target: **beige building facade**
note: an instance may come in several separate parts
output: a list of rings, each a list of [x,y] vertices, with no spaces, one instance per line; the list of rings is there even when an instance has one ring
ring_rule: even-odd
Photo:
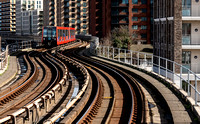
[[[15,34],[16,30],[16,14],[15,7],[16,1],[14,0],[0,0],[0,34],[3,35],[11,34]]]
[[[89,33],[89,0],[50,0],[49,3],[49,25],[52,26],[58,26],[71,27],[75,28],[77,34],[82,34],[80,33],[87,34]]]

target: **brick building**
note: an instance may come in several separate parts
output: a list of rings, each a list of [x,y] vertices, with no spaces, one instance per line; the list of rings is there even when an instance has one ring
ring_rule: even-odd
[[[118,27],[121,25],[126,25],[130,28],[129,29],[137,33],[138,35],[138,40],[139,40],[144,43],[150,43],[151,41],[151,12],[152,0],[91,0],[90,3],[90,33],[93,35],[101,37],[105,37],[113,28]]]

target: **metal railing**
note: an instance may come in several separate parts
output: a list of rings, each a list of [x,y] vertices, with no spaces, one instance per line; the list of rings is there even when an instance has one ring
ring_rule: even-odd
[[[7,66],[8,62],[8,46],[7,46],[5,51],[3,52],[0,51],[0,70],[6,69],[4,68]]]
[[[10,44],[6,46],[6,50],[4,52],[0,52],[0,70],[4,70],[7,66],[8,65],[8,61],[9,55],[15,52],[20,51],[24,49],[32,48],[32,46],[31,41],[21,41],[23,42],[19,42],[11,44]]]
[[[164,77],[164,78],[172,81],[172,83],[176,84],[178,88],[185,91],[189,97],[192,97],[195,101],[195,105],[197,105],[200,100],[200,93],[198,89],[198,86],[197,81],[200,81],[200,76],[196,74],[189,69],[182,65],[175,62],[162,57],[156,56],[152,54],[148,53],[140,52],[117,48],[106,46],[98,46],[96,50],[92,50],[92,51],[95,55],[107,58],[116,61],[120,62],[143,69],[150,72],[153,72]]]

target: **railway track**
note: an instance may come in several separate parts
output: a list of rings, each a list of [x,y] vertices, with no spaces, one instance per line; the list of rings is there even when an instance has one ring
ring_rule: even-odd
[[[112,64],[107,63],[88,57],[87,53],[83,50],[87,44],[79,42],[76,42],[68,46],[63,46],[58,48],[54,48],[50,50],[42,50],[38,52],[32,52],[26,57],[27,67],[28,69],[26,74],[31,76],[27,76],[27,79],[23,79],[23,81],[27,81],[32,76],[35,76],[33,85],[27,86],[26,90],[14,97],[8,95],[9,100],[2,104],[7,106],[13,100],[20,99],[22,95],[27,95],[22,102],[17,103],[13,108],[8,108],[13,111],[0,113],[0,123],[40,123],[49,124],[58,123],[62,124],[73,123],[147,123],[148,114],[146,110],[148,110],[148,105],[145,94],[142,89],[140,84],[142,80],[138,79],[132,72]],[[173,119],[168,106],[164,100],[159,103],[165,110],[165,115],[169,117],[163,122],[173,123]],[[36,70],[37,74],[33,75]],[[24,83],[21,82],[19,86]],[[152,92],[157,93],[154,91],[150,91]]]
[[[35,52],[31,53],[31,57],[30,55],[26,58],[31,60],[27,60],[27,64],[31,66],[31,67],[27,69],[32,69],[30,73],[26,73],[33,76],[30,77],[37,77],[30,81],[34,82],[33,85],[26,86],[27,90],[23,90],[26,92],[19,92],[22,94],[16,94],[17,91],[13,90],[10,90],[11,94],[10,96],[8,95],[9,100],[7,101],[13,101],[9,103],[16,103],[11,107],[13,108],[7,108],[7,110],[12,110],[10,111],[5,111],[7,112],[2,111],[0,122],[1,123],[39,123],[44,121],[45,117],[49,116],[51,112],[54,112],[55,106],[60,104],[63,99],[62,96],[68,96],[67,93],[71,89],[69,72],[65,63],[64,63],[50,54],[46,52],[40,52]],[[87,74],[87,73],[82,66],[78,65],[74,65],[72,61],[68,60],[67,63],[72,63],[72,65],[77,71],[81,72],[82,77],[83,81],[83,88],[81,92],[84,92],[84,89],[86,89],[87,85],[86,85],[89,81]],[[17,95],[19,95],[14,97],[14,99],[10,97],[11,95],[12,97],[12,92],[13,93]],[[75,45],[80,45],[80,43],[75,43]],[[20,90],[20,85],[16,88]],[[71,46],[67,46],[70,47],[74,46],[72,43]],[[23,84],[21,79],[20,84]],[[70,100],[73,102],[74,98]],[[29,79],[23,79],[26,81]],[[32,64],[29,62],[33,62]],[[7,104],[5,103],[5,105],[9,105]],[[79,99],[78,97],[77,100]]]
[[[121,123],[145,123],[145,118],[146,114],[144,110],[147,105],[141,103],[146,103],[144,96],[140,88],[138,84],[137,86],[137,81],[130,77],[125,73],[123,72],[104,65],[95,63],[94,60],[89,59],[85,57],[81,57],[78,55],[73,55],[69,52],[65,51],[61,51],[60,55],[66,59],[71,59],[81,63],[86,67],[92,79],[92,90],[90,94],[90,98],[82,101],[83,97],[79,102],[75,104],[76,106],[69,111],[65,116],[59,116],[60,114],[56,115],[51,118],[49,118],[46,124],[50,123],[54,123],[56,121],[60,123],[91,123],[89,122],[98,123],[106,123],[110,122]],[[84,93],[88,96],[88,91]],[[71,115],[75,111],[77,112]],[[63,118],[61,119],[58,120],[58,118]],[[69,57],[66,56],[71,56]]]
[[[146,104],[145,97],[138,83],[133,77],[129,76],[129,74],[124,72],[117,68],[110,65],[107,65],[103,63],[96,61],[92,59],[88,59],[88,57],[81,56],[77,54],[75,54],[76,59],[77,58],[82,59],[82,62],[87,62],[95,66],[96,67],[103,69],[115,78],[115,79],[119,85],[122,91],[122,94],[118,94],[114,97],[120,97],[120,99],[123,99],[123,105],[121,106],[122,110],[121,113],[116,113],[117,115],[121,114],[121,116],[122,117],[118,118],[118,122],[121,123],[127,122],[130,123],[145,123],[146,121],[146,114],[144,110],[147,105]],[[124,88],[124,85],[127,84],[127,86],[131,92],[132,96],[131,96],[127,94],[128,88]],[[127,115],[128,111],[127,109],[131,110],[132,107],[132,112],[128,114]],[[114,110],[118,109],[117,105],[113,105],[117,108],[114,108]],[[132,102],[130,103],[130,98],[132,98]],[[122,79],[116,78],[117,77],[122,77]],[[128,106],[127,102],[128,103],[132,104]],[[113,117],[114,119],[115,113],[112,114],[114,115]],[[115,89],[115,91],[118,91],[118,89]],[[117,104],[117,103],[118,102],[114,103]],[[123,97],[121,97],[122,96],[123,94]],[[123,80],[124,79],[126,80]],[[122,100],[121,101],[122,103]],[[134,106],[131,106],[132,105]],[[128,119],[125,119],[126,118]]]

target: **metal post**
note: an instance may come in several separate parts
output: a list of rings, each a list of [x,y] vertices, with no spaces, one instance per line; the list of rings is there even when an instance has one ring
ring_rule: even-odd
[[[151,60],[152,58],[151,63],[152,61],[152,72],[153,70],[154,62],[153,64],[154,61],[153,60],[153,54]]]
[[[190,87],[190,71],[188,69],[188,82],[187,80],[188,86],[188,96],[190,96],[190,89],[189,91]]]
[[[158,63],[159,61],[158,66],[159,64],[158,69],[158,73],[160,76],[160,58],[159,56],[159,60]]]
[[[197,105],[197,78],[195,74],[195,105]]]
[[[107,52],[107,58],[109,58],[109,45],[108,47],[108,52],[107,50],[108,54]]]
[[[165,75],[167,80],[168,76],[167,74],[168,72],[167,59],[165,59],[166,63],[166,75]]]
[[[180,89],[182,89],[182,66],[180,66]]]
[[[113,52],[112,57],[114,61],[114,46],[113,48]]]
[[[120,47],[118,50],[118,60],[120,63]]]
[[[132,65],[132,51],[130,51],[131,56],[130,65]]]
[[[175,83],[175,72],[176,74],[175,69],[175,63],[173,61],[173,83]]]
[[[103,45],[103,57],[105,57],[105,47]]]
[[[139,51],[137,54],[137,65],[139,68]]]
[[[126,64],[126,48],[124,51],[124,61]]]
[[[147,65],[146,53],[144,55],[144,65],[146,69]]]
[[[99,47],[99,51],[98,55],[101,56],[101,47]]]

